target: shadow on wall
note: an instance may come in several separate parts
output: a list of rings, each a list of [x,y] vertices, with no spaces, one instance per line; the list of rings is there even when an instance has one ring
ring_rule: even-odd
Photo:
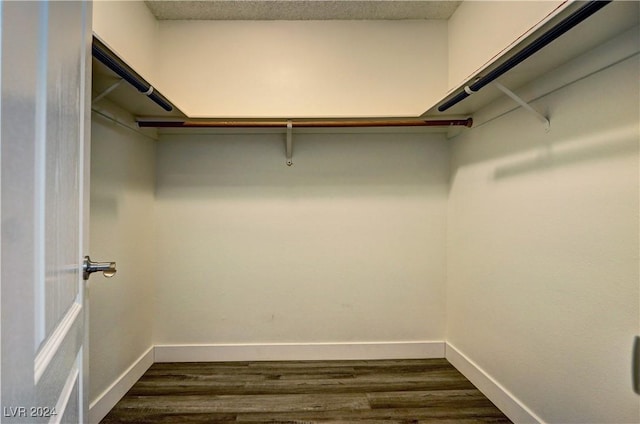
[[[91,213],[93,219],[98,218],[105,220],[103,224],[115,225],[121,217],[120,216],[124,193],[142,195],[148,193],[151,174],[148,168],[140,166],[140,160],[144,163],[153,158],[153,149],[145,148],[139,143],[150,143],[147,139],[134,134],[131,130],[113,123],[97,113],[92,113],[91,173]],[[144,154],[151,154],[148,159]]]
[[[611,129],[603,132],[591,134],[579,140],[570,140],[560,145],[547,144],[527,154],[528,158],[515,160],[506,165],[496,167],[494,174],[494,179],[499,179],[512,177],[527,173],[542,171],[574,164],[597,160],[618,155],[638,154],[638,139],[639,135],[637,126],[631,125],[624,127]]]
[[[285,166],[285,136],[280,134],[224,135],[178,135],[164,136],[159,143],[158,156],[158,171],[156,193],[157,197],[200,197],[210,195],[241,194],[243,189],[250,190],[253,197],[281,195],[286,196],[344,196],[355,197],[371,193],[395,195],[428,194],[429,190],[442,190],[442,182],[448,180],[449,166],[449,145],[442,134],[407,133],[409,134],[294,134],[293,166]]]
[[[640,99],[637,94],[640,87],[637,75],[638,55],[544,96],[531,104],[535,109],[548,111],[551,123],[550,131],[546,133],[543,125],[522,109],[518,109],[462,134],[454,139],[454,172],[459,168],[475,164],[494,161],[497,165],[493,176],[497,179],[510,177],[539,170],[546,170],[580,163],[606,160],[617,156],[638,154],[638,135],[637,117],[640,113]]]
[[[129,129],[116,124],[97,113],[92,113],[92,122],[91,165],[92,188],[95,193],[103,196],[107,193],[114,195],[120,193],[125,183],[127,191],[141,193],[146,193],[148,189],[148,170],[138,165],[141,158],[146,159],[145,153],[153,153],[153,149],[140,151],[140,147],[134,143],[156,143],[149,138],[136,133]]]
[[[588,129],[583,132],[571,132],[558,124],[561,120],[552,121],[550,132],[546,133],[543,127],[531,117],[517,118],[512,117],[502,117],[497,128],[493,122],[481,127],[473,129],[469,136],[463,135],[451,142],[459,144],[456,148],[455,163],[457,168],[493,161],[498,164],[493,175],[495,179],[507,178],[530,172],[549,170],[554,168],[591,161],[600,161],[617,156],[638,154],[639,129],[636,124],[625,122],[609,124],[598,128],[592,125],[585,125]],[[531,126],[527,125],[523,118],[531,118]],[[525,113],[520,110],[511,113]]]

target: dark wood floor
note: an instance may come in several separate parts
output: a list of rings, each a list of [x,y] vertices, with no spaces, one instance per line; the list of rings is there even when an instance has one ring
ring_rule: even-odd
[[[105,418],[101,423],[227,423],[232,422],[255,423],[383,423],[511,423],[506,417],[463,376],[444,359],[422,360],[267,362],[199,363],[155,363]]]

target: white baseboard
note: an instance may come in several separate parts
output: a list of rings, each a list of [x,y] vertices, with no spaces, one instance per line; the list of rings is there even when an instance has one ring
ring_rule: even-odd
[[[149,368],[154,362],[154,346],[152,346],[144,353],[125,371],[102,393],[90,404],[89,411],[89,422],[92,424],[100,422],[116,404]]]
[[[450,343],[447,343],[445,358],[469,380],[490,400],[511,420],[515,423],[522,424],[528,423],[535,424],[545,424],[543,420],[539,417],[504,387],[464,354]]]
[[[310,360],[404,359],[445,358],[445,341],[418,341],[416,342],[377,342],[355,343],[289,343],[267,344],[223,344],[201,345],[155,345],[155,362],[242,361]]]

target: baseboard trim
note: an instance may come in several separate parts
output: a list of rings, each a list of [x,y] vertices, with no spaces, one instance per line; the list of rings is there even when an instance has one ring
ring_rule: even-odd
[[[265,361],[288,360],[311,360],[404,359],[445,358],[445,341],[413,341],[411,342],[376,342],[354,343],[302,343],[254,344],[221,344],[199,345],[155,345],[155,362],[185,362],[208,361]]]
[[[154,362],[154,346],[152,346],[144,353],[126,370],[103,392],[89,405],[89,423],[99,423],[116,404],[150,367]]]
[[[445,358],[469,380],[490,400],[511,420],[516,423],[546,424],[545,422],[532,411],[522,402],[486,372],[467,356],[450,343],[446,343]]]

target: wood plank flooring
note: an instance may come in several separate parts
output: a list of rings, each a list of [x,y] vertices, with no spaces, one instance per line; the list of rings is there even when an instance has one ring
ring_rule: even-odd
[[[254,362],[210,363],[155,363],[103,420],[103,424],[126,423],[147,424],[168,423],[287,423],[292,424],[315,423],[452,423],[460,424],[510,423],[506,416],[500,411],[462,375],[444,359],[420,360]]]

